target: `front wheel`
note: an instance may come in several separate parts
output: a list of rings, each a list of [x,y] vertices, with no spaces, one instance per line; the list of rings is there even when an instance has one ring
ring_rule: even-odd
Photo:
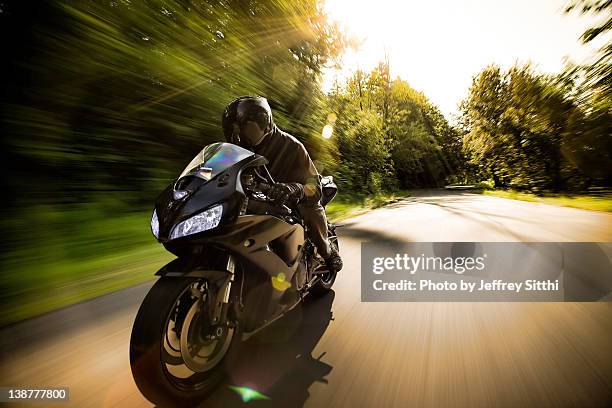
[[[241,325],[236,322],[225,326],[211,325],[208,298],[211,294],[207,281],[200,278],[174,277],[161,277],[148,293],[140,307],[133,326],[130,342],[130,361],[133,377],[141,393],[151,402],[164,406],[178,406],[194,403],[208,395],[224,378],[241,337]]]

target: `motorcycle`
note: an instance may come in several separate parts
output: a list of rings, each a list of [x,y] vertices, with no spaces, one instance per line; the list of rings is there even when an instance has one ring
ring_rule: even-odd
[[[205,147],[158,197],[151,219],[151,230],[158,242],[177,257],[155,273],[159,277],[142,302],[133,325],[129,348],[131,370],[136,384],[143,395],[153,403],[164,405],[182,405],[194,403],[208,395],[227,375],[235,359],[246,357],[239,354],[240,343],[283,316],[309,297],[321,296],[330,291],[337,274],[327,269],[310,239],[296,203],[272,201],[266,194],[275,183],[266,166],[268,159],[231,143],[215,143]],[[337,188],[331,176],[321,177],[322,195],[321,202],[324,206],[336,196]],[[328,222],[330,244],[338,250],[336,226]]]

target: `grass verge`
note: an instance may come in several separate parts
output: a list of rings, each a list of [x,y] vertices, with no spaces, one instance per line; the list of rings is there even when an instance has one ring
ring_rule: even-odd
[[[340,194],[330,203],[326,206],[326,212],[329,219],[334,222],[338,222],[351,217],[367,212],[371,210],[400,200],[404,197],[410,196],[409,190],[401,190],[397,192],[387,192],[374,195]]]
[[[473,191],[481,194],[511,199],[549,204],[588,210],[609,212],[612,211],[612,196],[570,195],[566,194],[548,194],[544,196],[539,196],[534,194],[515,191],[516,190],[495,190],[483,189],[485,190]]]

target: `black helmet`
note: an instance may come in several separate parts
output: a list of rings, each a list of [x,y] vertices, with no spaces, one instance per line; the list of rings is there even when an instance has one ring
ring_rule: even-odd
[[[273,127],[273,121],[271,109],[266,98],[258,96],[241,96],[227,105],[222,116],[222,127],[225,138],[228,142],[239,144],[241,140],[235,140],[233,126],[235,122],[240,128],[247,121],[254,121],[263,130],[267,133],[271,131]]]

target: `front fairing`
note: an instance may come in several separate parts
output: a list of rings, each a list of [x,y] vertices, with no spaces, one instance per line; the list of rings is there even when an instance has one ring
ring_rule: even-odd
[[[175,225],[217,204],[221,204],[223,208],[223,214],[219,225],[211,230],[193,235],[210,234],[235,221],[245,197],[240,181],[240,173],[247,167],[267,164],[266,159],[251,152],[247,154],[236,146],[228,143],[213,144],[222,153],[231,153],[220,158],[216,156],[199,164],[194,162],[198,156],[190,164],[180,176],[161,193],[156,202],[155,208],[159,222],[159,242],[166,243],[172,241],[187,241],[195,237],[191,235],[170,240],[170,235]],[[237,152],[236,148],[240,149],[240,154],[231,154],[232,151]],[[202,176],[202,169],[206,171]]]

